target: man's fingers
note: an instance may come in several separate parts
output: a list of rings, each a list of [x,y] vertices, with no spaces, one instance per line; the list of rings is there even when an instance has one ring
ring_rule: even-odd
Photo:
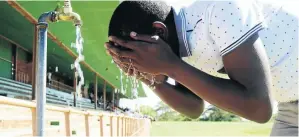
[[[132,67],[131,65],[131,67],[127,65],[122,64],[118,64],[119,68],[123,70],[127,75],[132,76],[134,75],[134,71]]]
[[[110,36],[109,39],[110,41],[115,43],[119,46],[121,46],[129,49],[136,50],[137,48],[136,49],[137,46],[130,41],[126,41],[122,39],[118,38],[114,36]]]
[[[136,75],[133,73],[137,73],[135,74],[139,75],[139,73],[135,71],[137,70],[133,69],[135,68],[134,63],[137,64],[135,61],[130,59],[126,58],[112,57],[115,63],[123,70],[124,70],[124,72],[131,76]]]
[[[133,39],[146,42],[153,43],[157,42],[160,38],[158,37],[160,36],[154,36],[146,35],[138,34],[135,32],[131,32],[130,35]]]
[[[109,50],[106,50],[106,54],[112,56]]]
[[[136,58],[137,54],[136,56],[135,52],[126,50],[122,50],[116,47],[112,46],[108,49],[110,52],[116,56],[129,58],[133,59],[137,59]]]
[[[115,56],[112,56],[113,60],[118,63],[127,64],[129,64],[133,62],[132,60],[128,58],[124,58]]]
[[[133,69],[131,69],[127,67],[123,69],[126,74],[130,76],[134,75],[133,74]]]
[[[152,83],[148,80],[142,77],[139,79],[139,80],[143,82],[144,84],[149,85]]]
[[[104,45],[104,46],[107,50],[111,45],[112,47],[111,43],[107,42],[105,42]]]

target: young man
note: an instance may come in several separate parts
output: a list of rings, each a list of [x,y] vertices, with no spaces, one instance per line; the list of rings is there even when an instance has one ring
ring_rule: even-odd
[[[166,82],[160,83],[154,83],[155,88],[154,92],[166,103],[177,111],[193,118],[197,117],[202,113],[204,100],[218,107],[259,123],[265,123],[270,119],[272,112],[270,93],[274,95],[275,99],[279,102],[279,111],[271,135],[298,136],[298,62],[298,17],[285,11],[283,7],[277,7],[270,4],[266,4],[251,0],[241,1],[195,1],[185,7],[172,7],[161,1],[124,1],[116,8],[111,19],[109,27],[109,43],[105,44],[107,51],[124,72],[132,73],[132,67],[143,73],[150,73],[158,77],[165,76],[170,77],[177,81],[177,85],[171,85]],[[227,74],[228,78],[219,77],[220,73]],[[141,79],[144,83],[151,84],[147,79]]]

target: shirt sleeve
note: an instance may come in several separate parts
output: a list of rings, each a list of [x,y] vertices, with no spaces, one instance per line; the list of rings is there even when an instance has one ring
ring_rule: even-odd
[[[209,23],[209,34],[219,50],[221,57],[232,51],[240,45],[254,34],[264,28],[264,24],[262,23],[263,17],[257,4],[253,3],[251,0],[241,1],[222,1],[214,2],[209,9],[208,13]]]

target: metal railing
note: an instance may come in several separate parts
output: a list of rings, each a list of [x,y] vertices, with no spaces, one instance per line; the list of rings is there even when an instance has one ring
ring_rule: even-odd
[[[74,88],[61,82],[55,80],[51,80],[50,83],[47,83],[47,87],[61,91],[69,93],[74,92]],[[30,80],[30,77],[28,73],[26,72],[22,72],[24,71],[17,70],[16,77],[16,81],[21,82],[27,84],[32,84]]]
[[[29,100],[31,99],[32,90],[32,86],[31,85],[9,79],[4,78],[0,77],[0,94],[4,95],[9,97],[22,99]],[[69,106],[73,105],[74,100],[74,96],[72,94],[59,91],[54,89],[49,88],[48,87],[46,91],[47,97],[47,103],[63,105]],[[78,98],[77,103],[77,107],[82,108],[87,108],[92,109],[94,108],[94,104],[88,99],[82,98]]]
[[[54,89],[62,91],[69,93],[74,92],[74,88],[61,82],[55,80],[51,80],[50,84],[47,84],[48,87]]]
[[[58,112],[56,116],[61,118],[58,121],[62,123],[64,122],[64,126],[59,126],[59,131],[63,131],[65,134],[65,136],[72,136],[75,132],[79,132],[86,135],[83,136],[94,136],[97,134],[103,137],[104,136],[149,136],[150,126],[150,120],[145,118],[137,118],[112,114],[103,112],[87,110],[89,111],[85,111],[77,110],[70,107],[66,108],[54,106],[46,105],[46,121],[47,119],[47,113]],[[25,128],[31,128],[31,133],[25,135],[33,136],[31,135],[36,136],[36,132],[35,129],[37,121],[36,120],[36,103],[34,102],[21,100],[10,98],[0,96],[0,107],[5,107],[9,108],[9,111],[19,111],[25,108],[31,109],[31,113],[25,113],[28,115],[25,117],[31,117],[31,123],[33,125]],[[75,115],[83,118],[86,120],[78,120],[71,117]],[[0,108],[0,113],[4,116],[8,112]],[[99,129],[91,130],[94,126],[95,122],[99,125]],[[46,132],[52,132],[50,128],[46,128]],[[80,127],[79,129],[75,127],[79,125],[84,126],[84,128]],[[75,124],[73,123],[84,122],[84,124]],[[22,134],[21,131],[23,130],[19,130],[17,134]],[[13,124],[18,124],[17,119]],[[97,121],[92,118],[96,118],[98,119]],[[104,121],[107,123],[104,126]],[[78,129],[75,131],[74,133],[74,129]],[[24,113],[22,116],[26,115]],[[4,117],[0,117],[0,119]],[[53,115],[50,116],[53,117]]]

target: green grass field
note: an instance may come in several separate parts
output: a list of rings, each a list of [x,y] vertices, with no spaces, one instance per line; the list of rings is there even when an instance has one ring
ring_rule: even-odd
[[[152,125],[151,132],[151,136],[269,136],[273,123],[261,124],[259,124],[251,122],[153,122]]]

